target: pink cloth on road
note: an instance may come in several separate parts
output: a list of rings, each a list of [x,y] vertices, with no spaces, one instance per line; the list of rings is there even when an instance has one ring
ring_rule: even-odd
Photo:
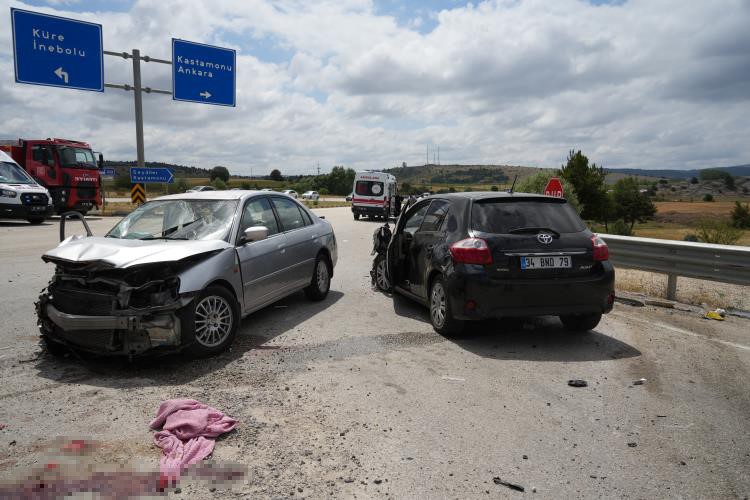
[[[160,467],[161,472],[171,480],[179,478],[181,470],[188,465],[198,462],[211,454],[214,448],[214,438],[233,429],[236,424],[236,420],[209,406],[192,399],[175,399],[164,401],[159,407],[156,418],[150,423],[150,428],[154,429],[163,428],[154,434],[154,442],[163,452]]]

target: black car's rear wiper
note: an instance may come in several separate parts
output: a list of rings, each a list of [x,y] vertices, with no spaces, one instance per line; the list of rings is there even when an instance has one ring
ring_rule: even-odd
[[[558,237],[561,236],[559,232],[547,227],[540,227],[535,226],[531,227],[525,227],[513,228],[507,232],[511,234],[532,233],[536,233],[545,231],[553,234]]]

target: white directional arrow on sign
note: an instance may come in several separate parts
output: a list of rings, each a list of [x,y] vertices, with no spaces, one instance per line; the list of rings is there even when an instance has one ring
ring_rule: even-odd
[[[206,99],[210,98],[212,94],[211,94],[207,91],[205,91],[199,94],[199,95],[205,98]]]
[[[64,83],[68,84],[68,73],[64,71],[63,71],[62,67],[58,67],[54,72],[55,75],[64,80]]]

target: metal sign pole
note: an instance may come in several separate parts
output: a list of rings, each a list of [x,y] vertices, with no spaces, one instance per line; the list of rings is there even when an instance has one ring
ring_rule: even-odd
[[[141,168],[145,168],[144,140],[143,137],[143,118],[142,103],[141,84],[140,61],[140,51],[134,48],[132,52],[133,66],[134,103],[135,107],[136,135],[137,157],[137,166]]]
[[[122,85],[105,83],[105,87],[112,88],[118,88],[127,91],[134,90],[134,99],[136,130],[137,166],[141,168],[145,168],[145,156],[143,126],[142,93],[157,93],[161,94],[172,95],[172,92],[148,87],[142,87],[140,65],[141,60],[148,62],[155,62],[165,64],[172,65],[172,61],[154,58],[147,56],[140,56],[140,49],[133,49],[132,53],[123,52],[103,51],[105,55],[120,57],[126,59],[130,58],[133,59],[133,85]]]

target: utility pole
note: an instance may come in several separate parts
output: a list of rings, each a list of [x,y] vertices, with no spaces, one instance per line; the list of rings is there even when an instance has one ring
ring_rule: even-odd
[[[437,162],[439,166],[440,164],[440,149],[438,144],[437,149]]]
[[[429,164],[429,142],[426,146],[426,158],[425,165]]]
[[[320,169],[319,162],[317,162],[317,174],[319,177],[320,173]]]

